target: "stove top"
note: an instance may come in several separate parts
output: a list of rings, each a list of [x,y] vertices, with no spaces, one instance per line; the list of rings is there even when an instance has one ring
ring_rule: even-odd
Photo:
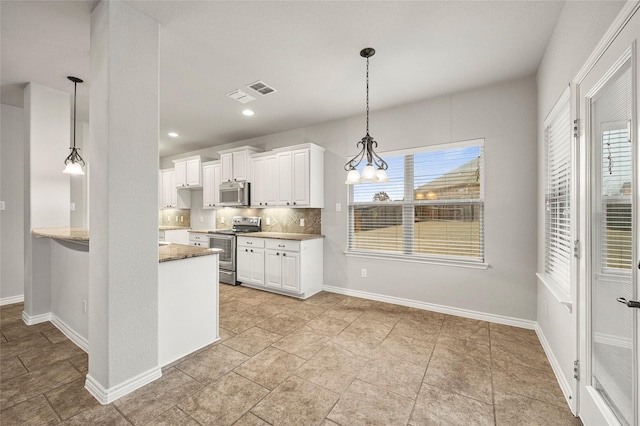
[[[254,232],[259,232],[261,229],[261,217],[250,217],[234,216],[232,219],[232,229],[228,229],[212,231],[208,231],[211,235],[216,233],[221,234],[231,235],[247,233]]]

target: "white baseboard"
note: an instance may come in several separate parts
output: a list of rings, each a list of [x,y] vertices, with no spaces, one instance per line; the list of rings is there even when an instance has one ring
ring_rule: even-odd
[[[88,340],[73,330],[68,326],[64,322],[54,315],[52,315],[51,321],[54,326],[58,328],[61,332],[75,344],[84,351],[88,353]]]
[[[24,294],[20,295],[2,298],[0,300],[0,306],[10,305],[11,304],[20,303],[24,302]]]
[[[158,366],[145,372],[107,390],[89,374],[86,376],[85,387],[102,405],[106,405],[154,381],[162,376],[161,369]]]
[[[23,310],[22,317],[23,321],[28,325],[33,325],[49,321],[51,321],[52,315],[50,312],[48,313],[32,316],[30,316],[25,312]]]
[[[536,322],[522,319],[486,313],[470,310],[429,303],[379,294],[324,285],[322,290],[326,291],[351,296],[405,306],[421,309],[457,316],[501,324],[523,328],[532,330],[536,328]]]
[[[565,398],[565,399],[573,414],[576,415],[576,405],[572,398],[572,393],[571,384],[561,370],[560,365],[555,356],[548,341],[547,340],[541,328],[536,323],[535,331],[541,344],[554,373]]]

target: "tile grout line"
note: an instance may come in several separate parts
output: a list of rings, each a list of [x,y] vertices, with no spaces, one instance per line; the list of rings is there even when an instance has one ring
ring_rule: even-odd
[[[496,412],[495,395],[494,372],[493,355],[491,335],[491,327],[489,323],[488,327],[489,341],[489,356],[490,364],[491,386],[492,402],[492,406],[494,425],[497,425],[497,417]]]

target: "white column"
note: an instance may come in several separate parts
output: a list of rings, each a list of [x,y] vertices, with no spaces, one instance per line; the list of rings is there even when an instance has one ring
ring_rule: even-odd
[[[157,193],[159,101],[158,23],[122,1],[101,1],[91,14],[91,27],[90,123],[91,145],[90,191],[91,197],[90,212],[89,370],[85,387],[101,402],[108,403],[161,376],[158,361],[158,300]]]
[[[35,83],[29,83],[24,91],[25,158],[24,177],[24,225],[25,257],[24,320],[28,325],[48,320],[51,308],[50,273],[49,263],[45,261],[33,262],[34,255],[38,259],[37,252],[48,249],[49,240],[37,240],[31,236],[31,229],[45,227],[64,227],[70,225],[70,183],[69,176],[62,173],[65,159],[69,152],[70,134],[70,94]]]

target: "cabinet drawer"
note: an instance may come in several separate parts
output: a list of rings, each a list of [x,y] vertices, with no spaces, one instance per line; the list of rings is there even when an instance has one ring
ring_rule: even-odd
[[[294,251],[298,252],[300,249],[300,245],[299,241],[281,240],[272,239],[268,239],[265,246],[269,249],[279,250]]]
[[[204,242],[208,243],[209,241],[209,237],[207,234],[197,233],[189,233],[190,237],[190,241],[199,242]]]
[[[258,248],[264,248],[265,246],[265,240],[260,238],[238,237],[237,240],[237,245],[240,246],[246,246]]]

